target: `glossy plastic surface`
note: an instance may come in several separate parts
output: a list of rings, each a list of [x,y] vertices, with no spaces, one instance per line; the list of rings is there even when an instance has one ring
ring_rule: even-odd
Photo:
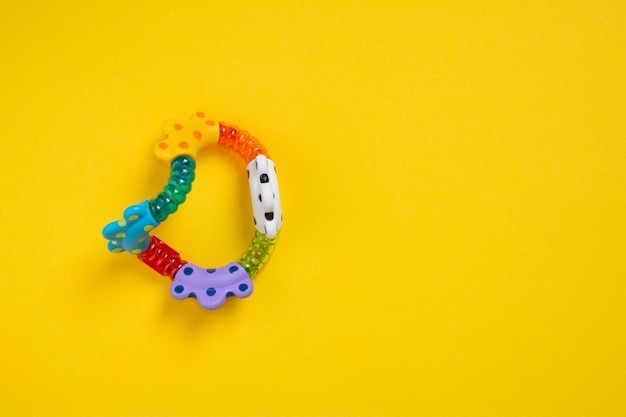
[[[104,227],[102,233],[105,239],[109,239],[108,248],[112,253],[119,253],[126,251],[136,255],[146,250],[149,244],[148,240],[149,236],[148,232],[158,226],[161,223],[153,217],[148,206],[148,200],[143,202],[129,207],[124,211],[122,219],[110,223]]]
[[[272,239],[277,236],[282,226],[282,210],[276,170],[273,161],[262,154],[261,154],[248,164],[247,169],[255,227],[258,231],[265,234],[268,238]]]
[[[150,210],[154,218],[160,222],[166,220],[168,216],[177,211],[179,205],[185,201],[187,194],[191,191],[192,183],[195,178],[195,161],[189,156],[183,155],[175,158],[171,163],[171,170],[170,177],[167,184],[162,192],[158,194],[156,198],[150,200],[149,205]]]
[[[267,151],[263,145],[261,145],[256,137],[252,136],[245,130],[240,130],[236,125],[229,125],[220,121],[219,136],[218,144],[231,149],[238,153],[244,160],[247,163],[262,154],[269,158]]]
[[[270,255],[273,251],[274,247],[278,240],[278,236],[272,240],[259,231],[255,231],[252,242],[248,249],[237,262],[242,265],[251,277],[254,277],[262,268],[268,260]]]
[[[155,145],[154,152],[158,159],[168,162],[182,155],[188,155],[195,159],[200,151],[206,147],[217,144],[219,136],[219,124],[213,120],[207,119],[203,112],[196,112],[188,120],[171,119],[164,122],[162,127],[164,138]]]
[[[160,274],[172,278],[171,294],[175,299],[195,298],[203,308],[214,309],[222,305],[228,297],[245,298],[252,294],[253,288],[251,278],[262,269],[272,252],[282,225],[282,210],[275,166],[262,145],[246,131],[224,123],[217,124],[205,117],[204,113],[198,112],[186,121],[168,120],[162,126],[166,138],[156,144],[155,153],[159,159],[170,162],[171,170],[169,179],[163,190],[155,198],[127,208],[122,219],[107,225],[103,230],[103,236],[109,240],[108,249],[116,253],[124,251],[137,255],[140,260]],[[215,143],[233,150],[239,154],[246,162],[256,230],[251,245],[238,261],[216,269],[205,269],[182,259],[179,253],[155,236],[150,237],[149,232],[175,212],[191,190],[195,174],[195,158],[201,149]]]
[[[188,262],[182,260],[178,252],[157,237],[155,236],[151,236],[148,248],[137,257],[143,262],[161,275],[168,276],[172,279],[180,268]]]
[[[201,306],[207,309],[215,309],[221,306],[227,298],[233,296],[239,298],[245,298],[252,294],[253,288],[253,284],[245,269],[239,263],[232,262],[227,265],[216,269],[208,269],[200,267],[192,263],[185,264],[176,274],[170,288],[170,292],[173,297],[180,300],[187,298],[195,298]]]

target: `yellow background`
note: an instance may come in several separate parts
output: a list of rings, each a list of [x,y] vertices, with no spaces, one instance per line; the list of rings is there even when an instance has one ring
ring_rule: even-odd
[[[13,2],[0,7],[0,99],[2,198],[0,206],[3,278],[0,282],[0,415],[15,416],[626,416],[626,110],[626,3],[619,1],[485,2],[261,2],[257,1],[147,2],[137,4],[115,1],[97,6]],[[255,294],[246,300],[230,300],[220,311],[205,312],[192,301],[179,302],[169,297],[169,282],[129,255],[110,255],[100,232],[105,223],[117,219],[126,206],[157,195],[170,172],[151,155],[163,119],[187,117],[197,110],[248,129],[267,146],[278,167],[285,218],[281,239],[267,267],[255,279]],[[253,229],[243,165],[237,157],[219,149],[200,156],[196,182],[187,203],[156,232],[187,259],[208,267],[235,260],[248,245]]]

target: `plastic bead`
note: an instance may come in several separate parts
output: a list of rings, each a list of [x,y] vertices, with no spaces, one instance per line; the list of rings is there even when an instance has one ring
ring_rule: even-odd
[[[189,120],[182,120],[172,119],[164,122],[162,128],[164,135],[164,139],[156,144],[154,150],[156,156],[161,160],[167,162],[172,160],[181,155],[188,155],[196,159],[198,153],[204,148],[216,144],[219,137],[219,124],[212,120],[206,118],[204,112],[196,112]]]
[[[148,232],[158,226],[161,223],[155,219],[148,208],[148,202],[147,200],[139,204],[130,206],[124,211],[122,219],[110,223],[104,227],[102,233],[105,238],[109,240],[108,249],[114,253],[119,253],[126,251],[136,255],[145,251],[149,244],[148,240],[149,236]]]
[[[137,257],[143,262],[161,275],[168,276],[173,280],[176,273],[181,267],[187,263],[186,261],[182,260],[178,252],[173,249],[164,242],[155,236],[151,236],[148,248]]]
[[[219,139],[218,144],[222,145],[235,151],[248,163],[259,155],[262,154],[269,158],[266,149],[259,143],[258,139],[252,136],[245,130],[239,130],[237,126],[220,122]]]
[[[167,219],[167,217],[177,211],[179,205],[183,203],[186,198],[186,194],[190,192],[192,182],[195,178],[195,162],[191,157],[183,155],[177,157],[172,161],[170,177],[167,184],[162,192],[158,194],[156,198],[150,200],[149,205],[150,211],[155,219],[161,222]]]
[[[256,230],[251,244],[248,249],[237,262],[243,266],[250,276],[252,278],[260,271],[269,258],[270,255],[274,249],[274,247],[278,240],[278,238],[271,239]]]
[[[242,298],[250,296],[253,291],[252,278],[263,268],[273,250],[282,226],[282,210],[275,167],[266,150],[250,133],[235,126],[208,120],[203,112],[197,112],[188,120],[168,120],[163,125],[164,138],[155,145],[154,151],[157,158],[170,163],[170,175],[164,188],[155,198],[127,208],[122,219],[105,226],[102,233],[108,241],[108,249],[115,253],[126,251],[136,255],[140,260],[160,274],[173,280],[169,293],[176,299],[194,298],[205,309],[218,309],[229,297]],[[180,254],[156,236],[150,236],[149,232],[174,213],[185,200],[195,178],[195,158],[199,151],[214,144],[232,149],[245,159],[254,217],[255,230],[251,245],[239,260],[215,269],[202,268],[181,258]]]
[[[178,270],[172,283],[170,288],[170,292],[173,297],[180,300],[187,298],[195,298],[202,307],[209,309],[215,309],[222,305],[228,297],[233,296],[240,298],[245,298],[252,294],[253,290],[253,284],[245,269],[239,263],[232,262],[223,267],[215,269],[205,269],[191,263],[187,263],[184,267]]]
[[[253,212],[255,226],[258,231],[265,234],[271,239],[276,237],[282,226],[282,210],[275,167],[273,162],[264,155],[260,154],[252,161],[248,164],[247,169]]]

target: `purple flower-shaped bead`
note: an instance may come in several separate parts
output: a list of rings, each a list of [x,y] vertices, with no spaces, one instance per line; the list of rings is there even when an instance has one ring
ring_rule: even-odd
[[[195,298],[201,306],[207,309],[215,309],[221,306],[225,302],[226,298],[233,296],[240,298],[245,298],[252,294],[253,288],[252,281],[243,267],[236,262],[232,262],[227,265],[216,269],[205,269],[191,263],[187,263],[181,267],[175,276],[170,289],[170,292],[173,297],[180,300],[187,298]]]

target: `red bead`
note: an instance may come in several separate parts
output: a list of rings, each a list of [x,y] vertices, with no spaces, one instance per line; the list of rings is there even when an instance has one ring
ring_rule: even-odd
[[[150,242],[148,248],[144,252],[137,256],[140,260],[163,276],[168,276],[173,280],[175,275],[182,266],[188,262],[183,260],[182,260],[178,252],[177,252],[155,236],[151,236]]]

